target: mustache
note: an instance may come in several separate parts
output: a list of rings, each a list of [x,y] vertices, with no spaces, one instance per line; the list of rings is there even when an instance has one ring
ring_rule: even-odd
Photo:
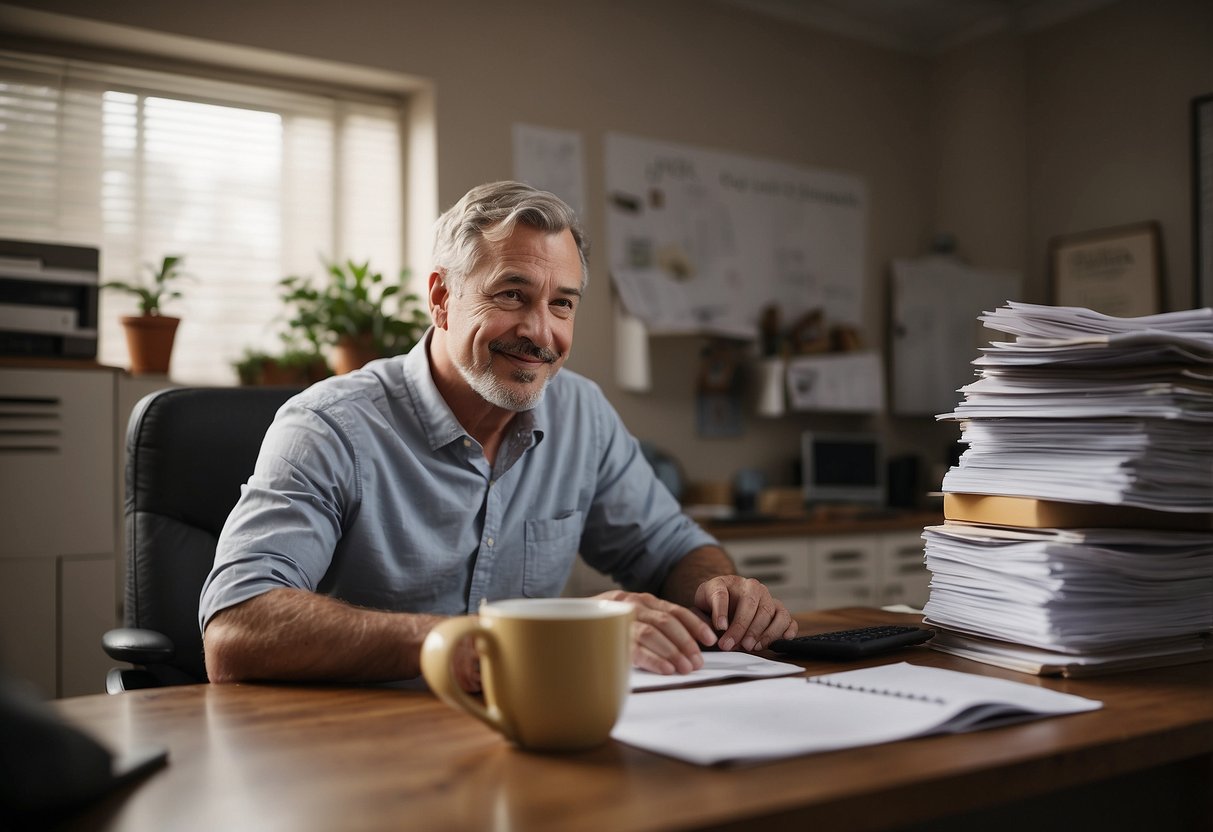
[[[560,354],[548,348],[538,346],[528,339],[521,339],[510,341],[503,339],[496,339],[489,343],[489,352],[497,352],[508,353],[536,358],[547,363],[553,363],[560,358]]]

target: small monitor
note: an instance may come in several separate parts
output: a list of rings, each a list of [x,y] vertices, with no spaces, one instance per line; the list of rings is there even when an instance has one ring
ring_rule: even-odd
[[[877,436],[868,434],[827,434],[808,431],[802,434],[802,467],[803,491],[806,504],[841,503],[884,507],[885,499],[885,464],[882,444]]]

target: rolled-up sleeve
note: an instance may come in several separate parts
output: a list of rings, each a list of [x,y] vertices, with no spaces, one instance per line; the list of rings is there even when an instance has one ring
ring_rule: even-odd
[[[275,588],[288,587],[315,590],[329,567],[336,544],[342,533],[343,519],[355,513],[360,499],[357,458],[339,426],[306,407],[289,403],[279,413],[267,433],[254,470],[219,537],[214,565],[204,584],[199,605],[199,619],[202,629],[215,613]]]
[[[641,451],[637,440],[629,433],[614,409],[607,405],[600,411],[595,437],[599,441],[597,487],[581,542],[581,555],[589,565],[611,576],[628,590],[657,593],[671,568],[689,552],[703,545],[719,545],[716,539],[683,512],[678,502],[656,475]]]

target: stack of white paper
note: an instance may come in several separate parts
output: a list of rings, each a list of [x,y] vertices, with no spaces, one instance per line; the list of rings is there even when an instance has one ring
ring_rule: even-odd
[[[961,423],[961,441],[969,446],[956,465],[944,475],[943,491],[959,493],[996,494],[1054,500],[1136,506],[1164,511],[1213,512],[1213,424],[1141,418],[1092,420],[1042,417],[975,419]]]
[[[1080,530],[1018,529],[953,524],[925,529],[927,566],[932,575],[931,596],[926,611],[930,620],[968,633],[1068,654],[1125,649],[1139,643],[1194,634],[1213,627],[1213,545],[1210,533],[1119,529]]]
[[[988,327],[1016,336],[1013,342],[993,342],[975,362],[978,379],[961,389],[963,399],[953,412],[937,417],[960,421],[965,452],[943,479],[944,492],[1134,507],[1187,515],[1213,513],[1213,308],[1126,319],[1115,318],[1083,309],[1013,303],[980,317]],[[926,529],[926,561],[932,577],[927,619],[945,630],[931,646],[1010,667],[1042,672],[1127,666],[1164,656],[1213,657],[1207,634],[1213,630],[1213,532],[1175,532],[1161,514],[1153,529],[1013,529],[955,523]]]
[[[1036,337],[1048,339],[1090,336],[1150,333],[1169,335],[1191,333],[1206,344],[1207,348],[1213,349],[1213,308],[1196,309],[1129,318],[1111,316],[1085,308],[1042,305],[1010,301],[1003,307],[978,317],[990,328],[1024,338]]]
[[[1017,336],[1014,342],[993,342],[976,362],[979,379],[961,389],[964,397],[954,411],[937,417],[962,422],[962,442],[969,446],[943,480],[943,491],[1134,506],[1168,511],[1213,512],[1213,308],[1126,319],[1115,318],[1083,309],[1013,303],[980,317],[987,326]]]

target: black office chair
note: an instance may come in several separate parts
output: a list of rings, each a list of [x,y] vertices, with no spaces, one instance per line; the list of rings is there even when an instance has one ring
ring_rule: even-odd
[[[111,658],[137,665],[133,668],[113,668],[106,677],[107,691],[114,694],[130,689],[207,682],[197,616],[200,590],[213,562],[219,533],[254,467],[262,439],[278,408],[299,389],[278,387],[192,388],[163,389],[142,399],[132,413],[127,432],[125,518],[127,568],[124,627],[104,633],[101,644]]]

